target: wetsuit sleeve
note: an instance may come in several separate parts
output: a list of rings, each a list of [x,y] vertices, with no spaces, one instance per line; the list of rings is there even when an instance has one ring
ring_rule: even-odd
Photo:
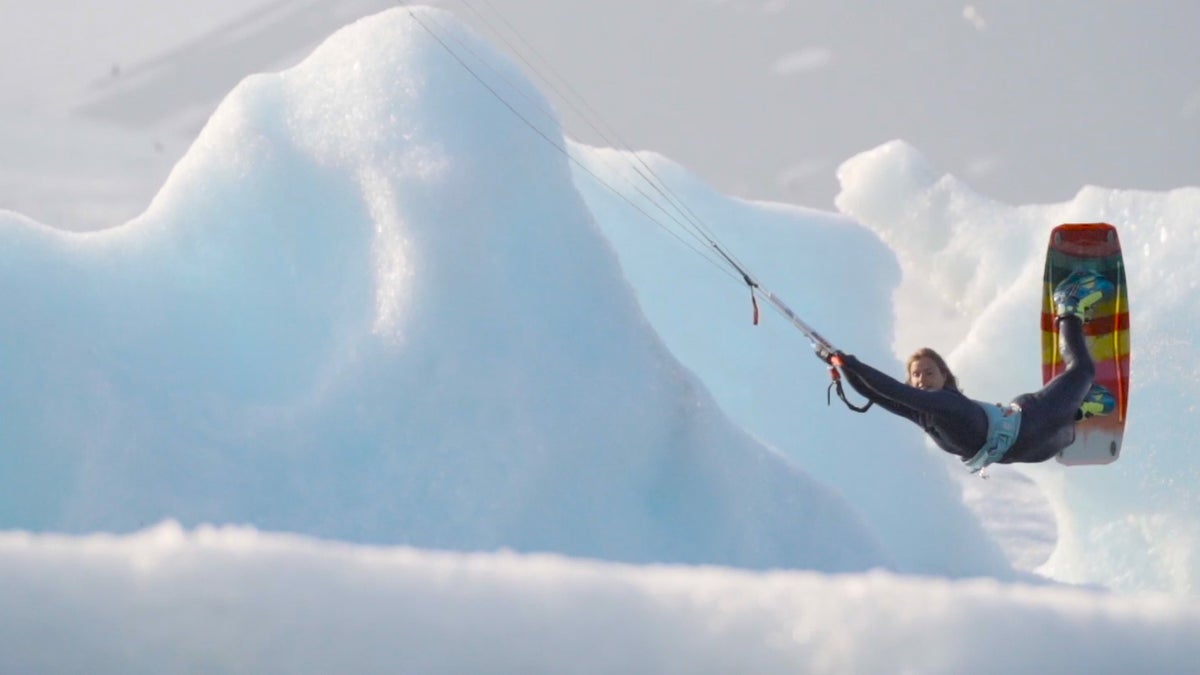
[[[850,355],[842,355],[842,372],[855,389],[891,412],[914,422],[924,430],[942,450],[961,457],[972,457],[986,439],[988,431],[988,416],[981,406],[955,390],[922,390],[899,381],[863,363]]]
[[[847,374],[852,386],[861,393],[894,413],[916,421],[916,415],[922,413],[941,416],[961,414],[963,397],[944,391],[924,391],[901,382],[860,361],[852,355],[843,355],[843,372]],[[905,410],[898,411],[886,405],[885,401]]]
[[[873,403],[892,413],[919,423],[917,411],[899,404],[883,396],[868,386],[856,372],[843,367],[843,374],[844,378],[856,392]]]

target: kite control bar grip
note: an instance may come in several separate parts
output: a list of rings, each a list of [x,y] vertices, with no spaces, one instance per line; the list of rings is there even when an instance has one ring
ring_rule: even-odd
[[[827,406],[832,403],[832,395],[835,391],[841,401],[850,409],[855,412],[864,413],[872,406],[873,401],[868,400],[866,404],[861,406],[851,403],[846,396],[842,383],[842,378],[839,370],[844,364],[841,352],[833,351],[824,346],[816,346],[817,356],[830,365],[829,370],[831,381],[827,389]]]
[[[843,361],[840,353],[830,346],[821,344],[815,344],[814,350],[818,358],[835,368],[843,366]]]

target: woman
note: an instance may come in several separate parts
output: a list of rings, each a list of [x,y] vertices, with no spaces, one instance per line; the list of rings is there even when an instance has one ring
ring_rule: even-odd
[[[940,355],[927,347],[914,353],[907,363],[907,383],[902,383],[847,354],[839,354],[843,374],[854,389],[874,403],[921,426],[941,449],[960,457],[973,473],[992,463],[1042,462],[1051,458],[1074,441],[1074,422],[1086,417],[1111,413],[1116,401],[1106,389],[1094,384],[1095,366],[1086,348],[1083,326],[1095,304],[1113,293],[1113,284],[1091,272],[1076,271],[1063,281],[1054,292],[1065,370],[1038,392],[1020,395],[1006,406],[976,401],[963,396],[950,369]]]

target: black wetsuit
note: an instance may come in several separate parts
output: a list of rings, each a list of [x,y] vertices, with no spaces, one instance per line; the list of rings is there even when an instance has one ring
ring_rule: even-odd
[[[1021,407],[1022,417],[1018,437],[999,463],[1027,462],[1032,463],[1047,461],[1074,441],[1075,416],[1094,381],[1095,367],[1086,347],[1081,320],[1073,316],[1060,318],[1061,349],[1066,370],[1039,391],[1018,396],[1012,401]],[[926,391],[905,384],[859,361],[851,355],[843,355],[842,370],[851,386],[862,395],[890,412],[911,420],[920,426],[942,450],[969,459],[978,453],[988,437],[988,417],[979,404],[954,389]]]

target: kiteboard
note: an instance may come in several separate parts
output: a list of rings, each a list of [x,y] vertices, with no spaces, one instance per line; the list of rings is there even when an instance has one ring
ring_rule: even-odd
[[[1116,228],[1106,223],[1060,224],[1051,231],[1045,268],[1041,319],[1042,377],[1044,385],[1065,369],[1059,349],[1059,334],[1052,294],[1056,286],[1075,269],[1084,268],[1101,275],[1114,284],[1116,291],[1112,297],[1095,305],[1093,317],[1084,326],[1088,349],[1096,367],[1096,383],[1107,388],[1117,400],[1112,414],[1088,418],[1076,423],[1075,441],[1059,453],[1058,461],[1066,465],[1094,465],[1111,463],[1119,457],[1125,428],[1129,389],[1130,361],[1129,311],[1123,259]]]

